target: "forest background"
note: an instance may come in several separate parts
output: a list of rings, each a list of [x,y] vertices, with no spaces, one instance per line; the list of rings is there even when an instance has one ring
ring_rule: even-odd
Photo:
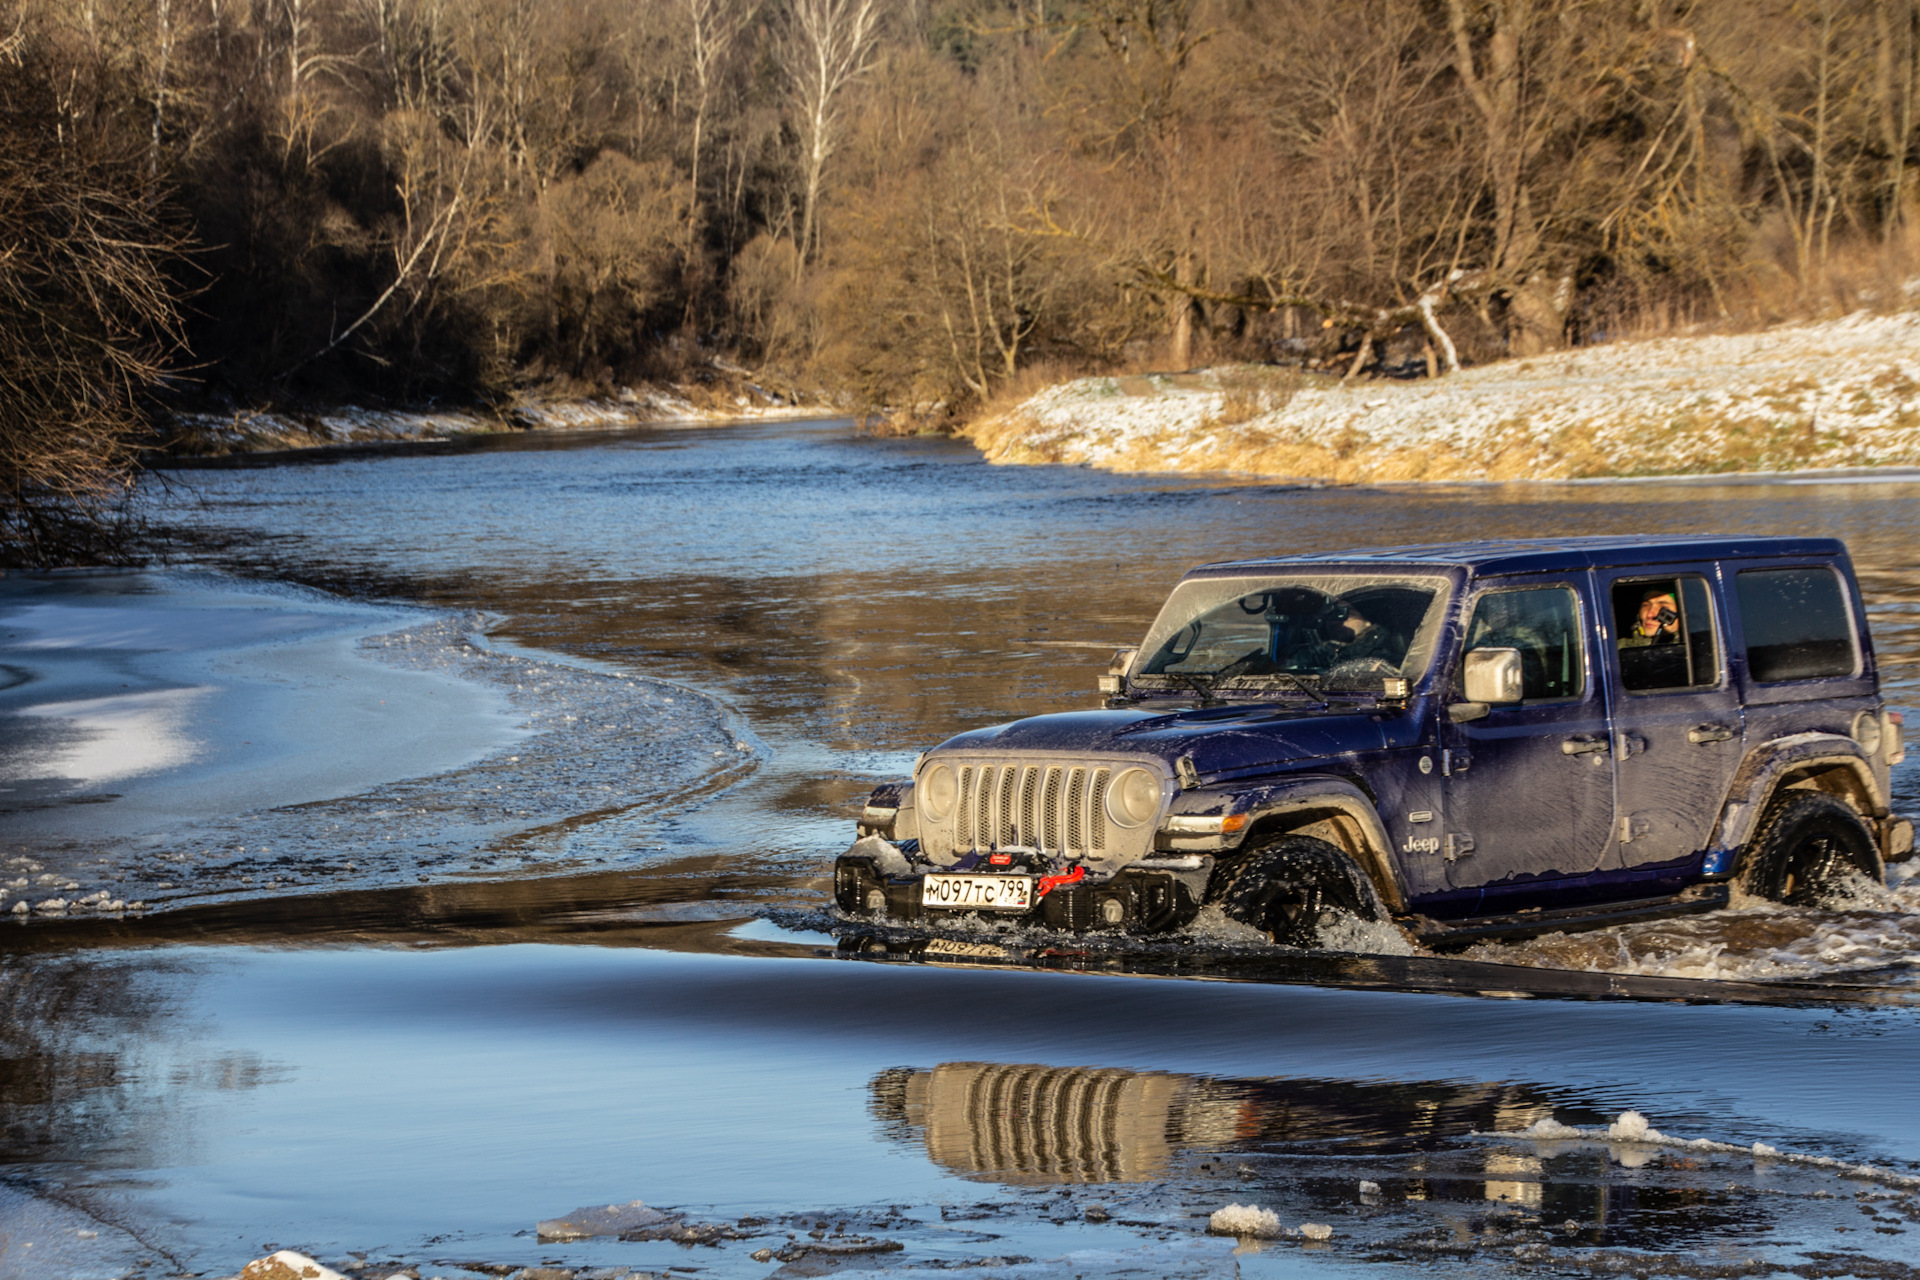
[[[1739,327],[1863,306],[1912,306],[1920,0],[0,0],[0,550],[41,562],[105,543],[143,450],[162,444],[169,412],[338,404],[499,406],[529,388],[586,396],[639,380],[760,384],[918,423],[955,420],[1000,397],[1081,373],[1260,359],[1443,375],[1458,364],[1685,325]]]

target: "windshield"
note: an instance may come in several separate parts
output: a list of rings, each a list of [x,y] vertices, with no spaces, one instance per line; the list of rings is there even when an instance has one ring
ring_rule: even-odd
[[[1196,689],[1204,693],[1249,690],[1278,690],[1383,692],[1385,678],[1417,679],[1427,668],[1439,630],[1448,588],[1445,578],[1331,573],[1187,580],[1177,586],[1150,630],[1130,678],[1141,689]]]

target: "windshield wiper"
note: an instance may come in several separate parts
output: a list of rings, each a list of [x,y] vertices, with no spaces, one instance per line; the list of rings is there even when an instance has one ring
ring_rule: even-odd
[[[1170,672],[1176,678],[1186,683],[1200,695],[1202,708],[1220,701],[1213,696],[1213,684],[1200,676],[1186,673]]]
[[[1324,695],[1317,692],[1303,681],[1295,673],[1284,670],[1278,670],[1269,674],[1282,676],[1293,683],[1299,690],[1318,701],[1322,709],[1328,709],[1331,705],[1330,701]]]

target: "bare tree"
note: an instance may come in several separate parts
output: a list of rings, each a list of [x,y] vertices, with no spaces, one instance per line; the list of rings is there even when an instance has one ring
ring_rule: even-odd
[[[783,61],[796,114],[802,154],[802,204],[798,241],[803,263],[818,250],[819,208],[824,171],[837,146],[843,122],[843,99],[847,89],[871,69],[880,22],[880,0],[789,0],[782,42]]]
[[[693,79],[693,121],[689,152],[689,193],[687,227],[687,253],[691,256],[698,229],[701,171],[708,120],[719,75],[735,44],[758,10],[753,0],[680,0],[688,25],[688,60]]]

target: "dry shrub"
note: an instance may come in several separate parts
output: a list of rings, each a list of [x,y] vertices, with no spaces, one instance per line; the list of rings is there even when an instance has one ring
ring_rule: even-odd
[[[1285,409],[1307,382],[1306,374],[1298,368],[1250,365],[1237,365],[1215,371],[1215,379],[1221,391],[1221,406],[1207,418],[1207,425],[1221,427],[1239,425]]]
[[[0,562],[42,565],[112,554],[125,528],[125,511],[140,448],[147,440],[146,404],[179,349],[178,287],[168,272],[178,267],[182,239],[157,216],[159,192],[146,188],[136,143],[81,125],[60,109],[54,51],[18,36],[26,46],[11,67],[0,66],[0,274],[0,498]]]

